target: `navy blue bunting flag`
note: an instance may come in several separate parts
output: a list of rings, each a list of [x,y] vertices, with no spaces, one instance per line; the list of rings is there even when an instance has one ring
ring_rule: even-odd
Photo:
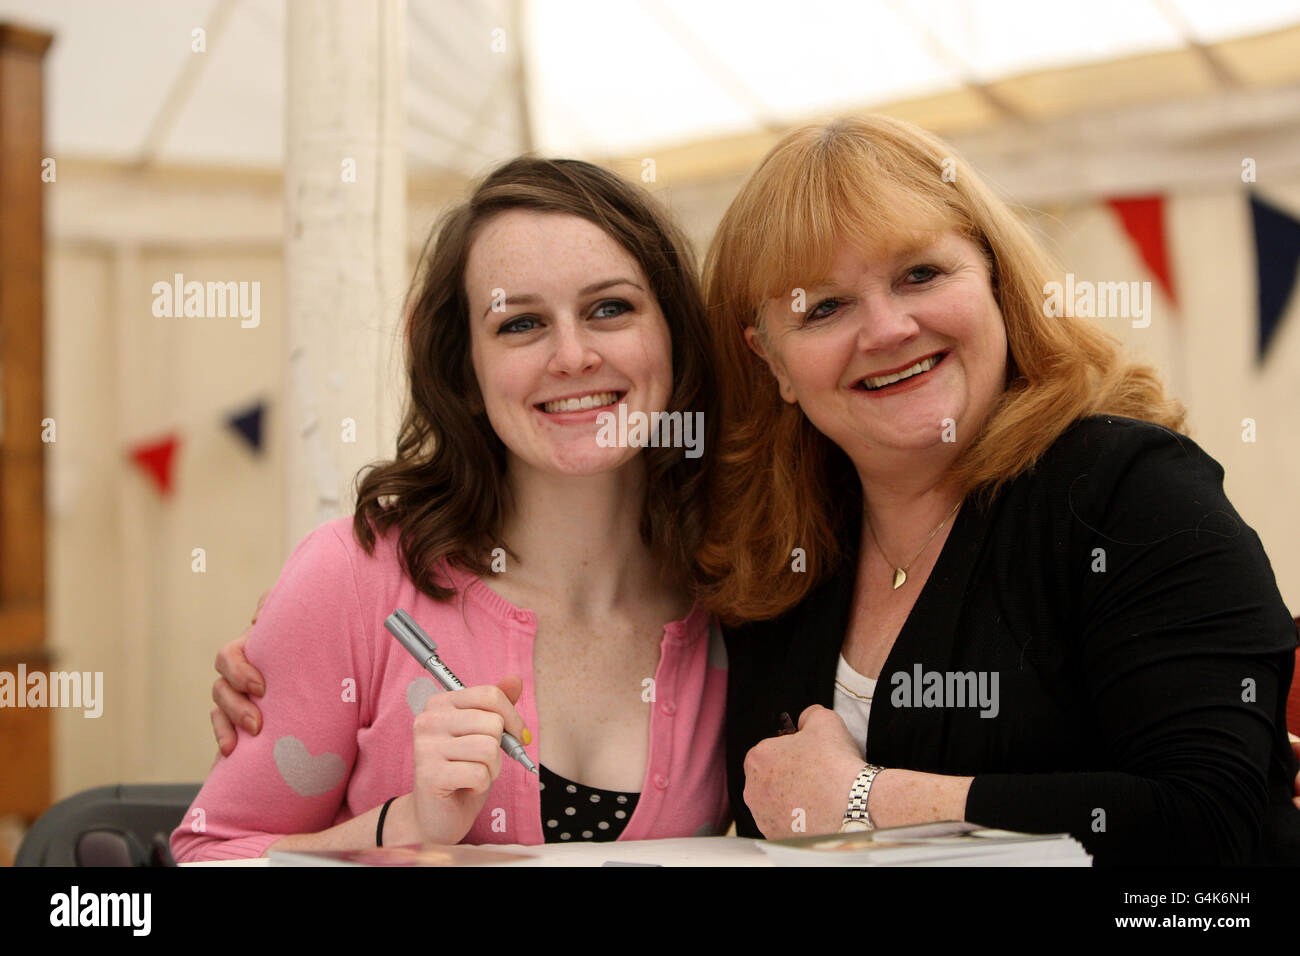
[[[227,417],[227,424],[242,436],[255,452],[260,452],[262,445],[262,425],[265,402],[259,401],[248,409],[231,415]]]
[[[1300,264],[1300,220],[1251,193],[1250,200],[1257,254],[1258,301],[1258,342],[1257,363],[1262,364],[1266,358],[1271,344],[1280,325],[1296,282],[1297,269]]]

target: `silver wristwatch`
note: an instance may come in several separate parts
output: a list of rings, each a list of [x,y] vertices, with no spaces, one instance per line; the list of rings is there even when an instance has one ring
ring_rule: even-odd
[[[848,805],[839,832],[863,831],[875,829],[868,812],[867,806],[871,784],[876,776],[884,768],[867,763],[856,777],[850,789]]]

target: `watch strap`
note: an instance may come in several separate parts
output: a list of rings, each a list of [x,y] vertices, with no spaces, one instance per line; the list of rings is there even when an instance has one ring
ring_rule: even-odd
[[[867,763],[858,774],[850,787],[848,803],[840,829],[867,830],[876,829],[867,810],[870,788],[876,776],[883,768]]]

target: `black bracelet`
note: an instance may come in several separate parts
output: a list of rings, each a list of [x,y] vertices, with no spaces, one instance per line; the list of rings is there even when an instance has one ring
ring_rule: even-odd
[[[383,847],[382,837],[384,821],[390,806],[397,797],[395,796],[386,801],[381,810],[378,820],[376,835],[376,847]]]

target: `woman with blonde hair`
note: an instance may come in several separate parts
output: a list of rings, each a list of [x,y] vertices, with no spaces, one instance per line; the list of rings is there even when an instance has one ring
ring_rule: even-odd
[[[874,116],[799,129],[774,146],[722,219],[706,263],[705,286],[722,355],[722,449],[700,561],[713,607],[729,625],[728,776],[740,835],[775,836],[956,819],[1028,832],[1070,832],[1101,862],[1222,863],[1300,859],[1300,811],[1291,803],[1296,764],[1283,723],[1297,634],[1261,545],[1224,496],[1221,467],[1184,434],[1185,414],[1151,369],[1130,363],[1108,335],[1080,320],[1056,316],[1044,293],[1059,271],[1015,214],[942,142],[905,122]]]

